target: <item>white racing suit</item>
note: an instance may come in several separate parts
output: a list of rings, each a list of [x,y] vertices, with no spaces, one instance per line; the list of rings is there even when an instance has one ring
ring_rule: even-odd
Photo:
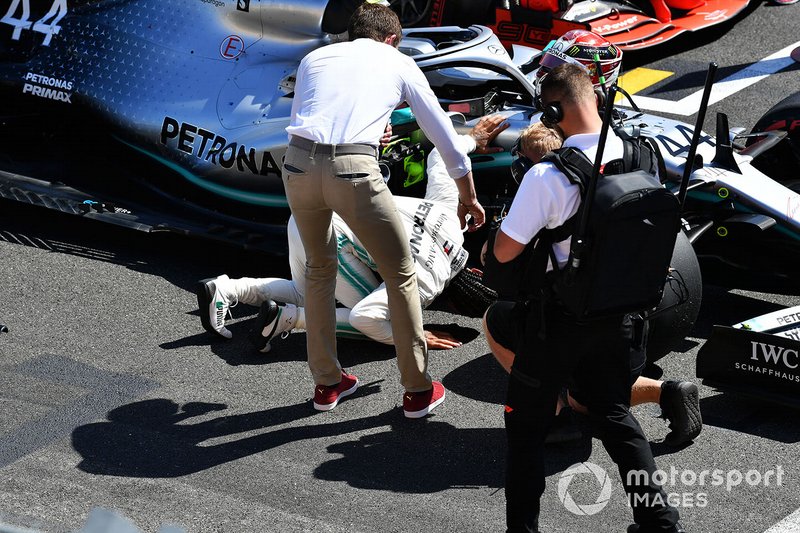
[[[449,177],[438,150],[433,149],[427,160],[427,185],[425,198],[395,197],[397,208],[401,215],[415,261],[422,308],[431,304],[453,277],[465,267],[468,255],[463,246],[464,240],[457,215],[458,191],[453,179]],[[375,274],[377,267],[367,251],[344,221],[334,213],[331,221],[336,235],[339,265],[335,293],[337,301],[345,307],[337,309],[337,335],[345,337],[360,337],[364,335],[378,342],[389,344],[393,342],[386,289]],[[305,290],[305,254],[293,216],[288,225],[291,280],[273,278],[232,280],[239,301],[251,305],[259,305],[268,299],[303,306]],[[474,149],[474,142],[470,136],[462,136],[461,140],[470,150]]]

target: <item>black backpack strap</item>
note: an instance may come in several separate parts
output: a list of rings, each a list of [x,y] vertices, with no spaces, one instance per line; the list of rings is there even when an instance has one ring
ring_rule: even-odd
[[[525,276],[533,249],[533,244],[527,245],[518,257],[508,263],[500,263],[496,258],[493,251],[499,225],[495,228],[490,229],[488,236],[487,251],[484,268],[483,283],[498,293],[500,299],[513,300],[517,299],[525,284]]]
[[[577,212],[561,225],[555,228],[543,228],[536,237],[536,245],[526,272],[526,278],[533,281],[528,287],[528,295],[541,295],[547,284],[545,278],[548,258],[556,271],[559,268],[553,245],[569,238],[573,235],[583,206],[583,201]],[[584,153],[572,147],[566,147],[548,153],[540,160],[551,163],[566,176],[569,181],[579,187],[582,199],[592,172],[593,165]]]
[[[523,282],[519,296],[519,301],[527,301],[533,299],[537,300],[541,298],[542,291],[545,286],[545,278],[547,263],[549,256],[549,250],[552,250],[553,241],[549,230],[543,229],[532,239],[533,249],[531,253],[524,272]]]
[[[615,175],[630,172],[639,168],[641,151],[640,150],[638,140],[631,138],[628,134],[624,134],[621,138],[623,143],[623,154],[621,158],[616,159],[609,161],[602,166],[602,175]]]
[[[592,164],[584,153],[572,147],[566,147],[548,153],[540,160],[543,162],[548,162],[552,164],[561,172],[565,175],[570,182],[579,186],[582,197],[592,172]]]
[[[624,139],[623,144],[622,173],[632,172],[633,171],[642,168],[642,153],[640,145],[637,139]]]
[[[633,133],[628,133],[624,128],[614,129],[617,136],[623,140],[624,150],[621,169],[613,169],[617,172],[609,171],[609,166],[612,162],[606,165],[606,174],[630,172],[638,170],[643,170],[651,174],[657,174],[663,184],[667,179],[667,173],[664,159],[657,141],[650,137],[643,135],[639,127],[633,126]]]
[[[552,231],[544,228],[534,237],[535,245],[529,261],[525,276],[526,284],[525,290],[520,295],[520,300],[531,313],[531,306],[539,306],[539,312],[541,317],[545,316],[545,304],[551,293],[547,277],[547,263],[550,258],[556,266],[553,249]],[[540,320],[539,330],[536,334],[543,341],[546,337],[546,327],[544,318]]]
[[[579,217],[581,206],[579,206],[575,214],[568,219],[560,226],[547,230],[550,235],[551,241],[553,243],[558,243],[563,241],[572,236],[575,230]]]
[[[594,166],[584,153],[572,147],[566,147],[549,153],[541,160],[550,162],[567,177],[570,182],[577,185],[580,189],[581,199],[585,194]],[[582,201],[577,212],[560,226],[550,229],[543,230],[550,243],[548,254],[553,265],[557,269],[558,265],[552,245],[563,241],[572,236],[575,230],[583,205]],[[546,268],[546,262],[542,268]]]
[[[554,244],[564,241],[572,236],[580,213],[580,210],[559,227],[551,229],[544,228],[533,238],[534,246],[528,262],[523,279],[525,280],[524,289],[520,294],[521,300],[542,299],[548,295],[547,265],[549,260],[555,270],[559,270],[559,264],[555,255]]]
[[[668,178],[665,162],[658,143],[655,139],[648,137],[643,137],[643,142],[651,151],[651,157],[655,157],[655,164],[651,163],[651,167],[650,172],[653,173],[657,171],[660,182],[665,183]]]

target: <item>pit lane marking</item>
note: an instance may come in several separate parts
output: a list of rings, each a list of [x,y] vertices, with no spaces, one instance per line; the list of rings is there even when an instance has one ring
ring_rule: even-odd
[[[714,84],[709,101],[710,106],[752,85],[773,74],[794,64],[794,60],[791,57],[791,52],[800,45],[800,40],[732,74],[726,78]],[[703,88],[677,101],[673,101],[651,97],[638,95],[635,100],[637,104],[641,109],[675,115],[686,116],[694,115],[699,110],[702,97]],[[620,105],[630,107],[623,100]]]
[[[642,67],[639,67],[620,75],[618,82],[619,86],[630,94],[633,95],[673,75],[673,72]],[[615,104],[626,100],[622,94],[618,94],[615,99]]]
[[[800,509],[797,510],[779,522],[775,524],[763,533],[800,533]]]

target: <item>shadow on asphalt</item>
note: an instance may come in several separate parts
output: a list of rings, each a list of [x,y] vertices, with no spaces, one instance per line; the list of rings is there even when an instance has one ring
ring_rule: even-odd
[[[250,320],[258,313],[256,307],[242,306],[253,311],[249,314],[237,306],[237,319],[241,317],[242,321],[225,324],[233,334],[233,338],[228,340],[204,331],[200,333],[158,345],[163,349],[169,350],[192,346],[209,346],[212,352],[231,366],[248,365],[261,365],[291,361],[306,361],[306,334],[302,332],[294,333],[284,339],[276,339],[271,342],[272,350],[266,354],[258,352],[248,339],[252,333],[252,324]],[[346,367],[372,362],[393,359],[395,355],[395,347],[365,340],[339,338],[336,343],[340,361]],[[480,334],[476,329],[453,324],[426,324],[425,328],[449,333],[465,344],[476,339]]]
[[[43,208],[2,200],[0,204],[0,241],[36,248],[55,253],[62,253],[120,265],[135,271],[158,276],[187,291],[194,292],[196,282],[201,279],[225,273],[233,277],[270,275],[284,277],[290,276],[287,257],[274,256],[263,252],[242,249],[222,243],[163,232],[149,234]]]
[[[425,323],[425,329],[449,333],[457,339],[463,344],[466,344],[478,338],[482,333],[476,329],[464,326],[454,323]]]
[[[165,478],[187,475],[299,440],[315,438],[368,429],[377,425],[373,418],[365,418],[338,423],[290,427],[209,446],[200,445],[207,440],[297,422],[314,416],[317,412],[307,403],[277,407],[250,413],[224,416],[192,424],[182,424],[190,418],[226,409],[227,405],[196,402],[180,405],[169,399],[153,399],[126,404],[108,412],[107,421],[88,424],[76,428],[72,434],[72,446],[83,457],[77,468],[88,473],[129,477]],[[377,384],[366,384],[359,389],[358,396],[370,395],[379,391]]]
[[[719,394],[700,400],[702,414],[704,425],[719,427],[787,444],[800,442],[800,426],[786,422],[797,418],[797,408],[772,403],[752,397],[741,397],[730,394]]]
[[[714,325],[732,325],[751,318],[785,308],[781,305],[736,293],[727,288],[711,285],[704,285],[703,296],[699,315],[689,336],[702,339],[708,339],[711,334]]]
[[[505,434],[502,428],[457,428],[446,422],[439,422],[433,417],[412,421],[405,419],[399,409],[364,418],[328,423],[307,403],[277,407],[251,413],[223,416],[196,423],[187,423],[191,418],[225,410],[226,404],[195,402],[180,405],[169,399],[151,399],[123,405],[109,412],[106,421],[87,424],[76,428],[72,434],[72,446],[83,457],[77,468],[88,473],[113,476],[151,478],[172,478],[191,474],[297,441],[333,437],[368,431],[368,435],[328,446],[327,451],[340,457],[323,462],[314,469],[314,475],[320,479],[345,482],[354,487],[411,493],[431,493],[453,488],[502,487],[504,478]],[[545,468],[547,475],[562,471],[570,465],[586,460],[591,455],[591,441],[586,439],[579,445],[548,448]],[[290,426],[213,445],[203,445],[203,441],[281,426]],[[379,382],[360,387],[358,395],[369,395],[380,391]]]
[[[410,422],[397,413],[390,412],[380,415],[388,426],[384,432],[368,434],[352,441],[333,444],[326,449],[330,452],[343,455],[338,459],[327,461],[315,469],[315,476],[323,480],[344,482],[357,488],[407,493],[432,493],[455,488],[464,489],[486,487],[503,488],[505,475],[506,439],[504,428],[457,428],[446,422],[439,422],[433,417],[420,421]],[[577,442],[547,446],[545,453],[545,476],[560,473],[572,465],[586,460],[591,456],[592,439],[584,438]]]
[[[249,340],[252,328],[248,320],[237,323],[225,325],[233,334],[233,338],[229,340],[204,332],[180,339],[160,344],[161,349],[169,350],[189,346],[209,346],[214,354],[231,366],[250,365],[263,365],[281,363],[292,361],[306,361],[306,332],[293,333],[284,339],[275,339],[271,342],[272,348],[268,353],[260,353]],[[395,355],[394,347],[366,340],[348,339],[338,338],[337,343],[338,356],[342,366],[347,367],[372,362],[393,359]]]
[[[508,376],[496,361],[491,352],[458,366],[442,379],[443,385],[448,389],[460,395],[477,401],[501,405],[504,403],[508,384]]]
[[[332,424],[308,425],[314,412],[308,404],[278,407],[243,415],[225,416],[196,424],[178,424],[188,418],[226,408],[218,405],[188,404],[181,408],[169,399],[131,403],[109,412],[108,421],[80,426],[73,433],[73,444],[83,458],[79,468],[91,473],[135,477],[173,477],[186,475],[294,441],[342,435],[354,431],[373,430],[368,436],[331,446],[329,451],[343,456],[317,466],[317,476],[338,481],[346,471],[349,484],[395,491],[432,492],[454,486],[502,486],[503,429],[458,429],[433,417],[422,424],[407,424],[397,410],[374,417]],[[196,280],[225,272],[233,276],[288,275],[286,259],[172,235],[148,235],[79,218],[4,202],[0,228],[0,240],[44,250],[115,263],[136,271],[157,275],[185,290],[193,292]],[[786,443],[800,442],[800,428],[787,428],[784,421],[797,414],[782,407],[723,395],[701,400],[705,423]],[[230,326],[235,336],[232,341],[216,340],[204,332],[162,344],[164,349],[211,344],[213,353],[231,365],[256,365],[305,360],[305,335],[298,333],[276,343],[267,358],[253,351],[246,338],[250,327],[246,318],[256,309],[242,308]],[[700,316],[690,336],[706,339],[714,323],[730,324],[781,308],[775,304],[737,294],[725,288],[706,285]],[[458,394],[487,403],[502,404],[507,378],[488,353],[455,369],[442,379],[446,387]],[[339,340],[340,357],[344,366],[394,357],[394,348],[372,342]],[[585,443],[582,447],[554,447],[548,450],[546,468],[551,474],[589,457]],[[300,420],[304,427],[289,427],[212,446],[199,446],[204,440],[286,424]],[[455,334],[465,342],[473,340],[479,332],[461,327]],[[415,432],[424,430],[432,439],[414,439]],[[427,447],[422,442],[444,442],[447,446]],[[358,394],[373,393],[365,386]],[[413,472],[430,472],[421,478]],[[401,468],[406,463],[420,468]]]

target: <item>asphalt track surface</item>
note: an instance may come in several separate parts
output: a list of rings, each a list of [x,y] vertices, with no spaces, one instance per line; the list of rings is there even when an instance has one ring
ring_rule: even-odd
[[[300,333],[276,343],[269,357],[252,353],[246,338],[254,308],[234,308],[233,341],[214,340],[200,328],[193,288],[195,280],[224,272],[237,276],[283,275],[287,269],[279,259],[171,236],[141,234],[3,202],[0,206],[0,321],[10,328],[0,339],[0,522],[54,532],[76,530],[95,506],[118,510],[144,531],[156,531],[161,524],[175,524],[188,531],[229,532],[247,531],[322,532],[502,531],[504,522],[502,401],[506,378],[488,354],[478,321],[426,311],[426,322],[451,327],[467,342],[455,350],[431,352],[430,371],[448,387],[448,400],[425,420],[404,420],[392,348],[366,342],[340,341],[340,360],[362,380],[359,392],[330,413],[316,414],[309,402],[312,386],[305,361],[305,335]],[[653,405],[635,408],[661,469],[680,473],[667,490],[679,495],[684,525],[692,532],[763,532],[800,507],[800,415],[791,409],[702,387],[701,392],[705,430],[694,444],[676,452],[660,443],[668,430]],[[784,7],[756,5],[732,24],[651,52],[631,56],[629,65],[673,70],[677,76],[645,91],[675,100],[701,87],[708,60],[732,72],[798,40],[799,5]],[[549,448],[541,527],[544,532],[622,532],[631,520],[613,464],[598,441],[584,440],[573,445]],[[682,347],[659,362],[665,376],[693,378],[696,353],[715,323],[727,324],[800,302],[797,296],[731,290],[708,283],[699,321]],[[561,470],[587,459],[608,471],[612,489],[607,507],[591,517],[567,512],[557,493]],[[751,126],[771,105],[800,87],[800,69],[795,65],[712,106],[731,114],[731,125]],[[687,470],[757,471],[762,474],[781,467],[781,485],[727,487],[686,483],[679,475]],[[576,504],[596,502],[600,485],[590,476],[576,476],[567,489]]]

